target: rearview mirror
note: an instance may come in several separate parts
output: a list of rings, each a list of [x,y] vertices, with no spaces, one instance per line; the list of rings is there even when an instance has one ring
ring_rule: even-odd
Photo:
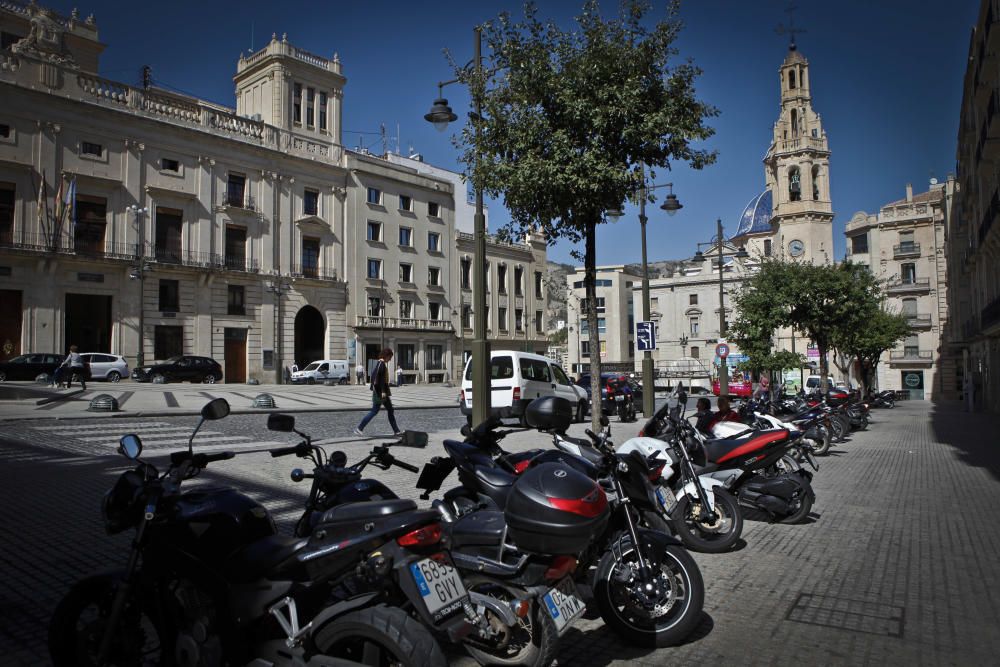
[[[277,413],[272,413],[268,415],[267,426],[268,430],[282,432],[293,432],[295,425],[295,419],[292,415]]]
[[[142,444],[140,438],[136,435],[130,434],[122,437],[119,444],[119,452],[131,460],[137,460],[142,451]]]
[[[217,420],[226,417],[230,412],[230,407],[227,401],[223,398],[218,398],[211,401],[202,408],[201,415],[204,420]]]

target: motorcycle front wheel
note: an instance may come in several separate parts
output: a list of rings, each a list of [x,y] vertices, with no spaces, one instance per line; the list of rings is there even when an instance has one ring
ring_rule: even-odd
[[[684,495],[680,497],[673,511],[673,524],[675,533],[689,549],[705,553],[722,553],[731,549],[739,539],[742,531],[743,519],[736,500],[731,495],[716,487],[714,494],[716,519],[711,522],[706,521],[707,510],[703,508],[700,500],[692,501],[690,496]]]
[[[698,566],[685,549],[666,536],[659,533],[642,530],[639,537],[643,540],[643,554],[651,568],[653,589],[651,594],[640,576],[638,555],[630,538],[625,538],[604,553],[598,564],[594,581],[594,596],[604,622],[629,643],[647,647],[666,647],[680,643],[691,633],[700,621],[704,598],[704,585]]]
[[[786,524],[796,524],[800,523],[806,519],[811,511],[813,504],[813,499],[811,494],[803,490],[795,501],[797,505],[790,514],[779,519],[779,523]]]
[[[437,642],[424,626],[400,609],[384,605],[379,605],[349,613],[323,626],[315,637],[315,644],[323,655],[332,658],[341,658],[376,667],[447,667],[448,662]]]
[[[465,644],[466,651],[481,665],[523,665],[527,667],[548,667],[556,657],[558,645],[558,632],[549,614],[536,601],[527,617],[518,619],[517,627],[509,627],[488,608],[484,614],[495,635],[489,642],[479,641],[475,644]],[[484,577],[471,576],[464,582],[468,590],[490,596],[508,604],[515,599],[515,595],[505,587]]]
[[[49,649],[54,667],[97,667],[99,650],[107,625],[115,595],[121,583],[120,574],[103,574],[89,577],[77,582],[55,608],[49,627]],[[171,654],[160,625],[153,614],[151,601],[134,596],[127,602],[118,627],[114,629],[110,652],[104,664],[145,666],[171,664]]]

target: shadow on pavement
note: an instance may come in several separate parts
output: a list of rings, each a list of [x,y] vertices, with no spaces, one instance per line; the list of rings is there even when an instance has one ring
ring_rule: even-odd
[[[931,424],[937,441],[953,447],[959,460],[971,466],[986,469],[996,480],[1000,480],[1000,448],[998,444],[997,426],[1000,425],[1000,419],[997,415],[988,413],[970,413],[964,411],[961,402],[942,402],[934,404],[931,413]]]
[[[573,626],[560,639],[560,664],[573,665],[587,665],[587,667],[600,667],[624,660],[638,661],[658,650],[652,647],[639,647],[628,643],[605,624],[586,630]],[[698,624],[684,640],[674,646],[682,646],[699,641],[711,634],[714,629],[714,620],[708,613],[703,611]],[[578,649],[570,647],[586,647],[586,654],[580,653]],[[600,647],[599,652],[593,649]]]

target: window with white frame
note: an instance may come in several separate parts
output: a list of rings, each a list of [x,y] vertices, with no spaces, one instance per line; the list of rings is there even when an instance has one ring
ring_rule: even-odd
[[[371,279],[380,279],[382,276],[382,261],[379,259],[369,258],[367,261],[367,277]]]
[[[368,315],[371,317],[381,317],[383,314],[383,310],[384,304],[381,298],[376,296],[370,296],[368,299]]]
[[[400,282],[407,283],[413,283],[413,268],[411,264],[404,263],[400,263],[399,268],[399,278]]]
[[[402,319],[411,319],[413,315],[413,301],[408,299],[399,299],[399,317]]]
[[[689,329],[691,334],[697,335],[699,332],[699,319],[695,317],[691,317],[689,321],[690,328]]]
[[[441,319],[441,304],[437,302],[428,302],[428,315],[430,320],[437,320]]]
[[[498,307],[498,327],[500,331],[507,331],[507,307]]]
[[[431,217],[440,217],[440,205],[436,202],[428,202],[428,215]]]
[[[399,211],[410,212],[412,211],[412,200],[410,196],[404,195],[399,195]]]
[[[412,247],[412,228],[401,226],[399,229],[399,245],[403,247]]]
[[[440,233],[436,232],[428,232],[428,252],[441,252],[441,237]]]
[[[515,309],[515,331],[522,332],[524,328],[523,315],[523,309]]]
[[[367,240],[371,241],[380,242],[382,241],[382,225],[380,222],[372,221],[368,221],[367,226]]]
[[[376,188],[372,187],[367,187],[367,203],[374,205],[381,205],[382,201],[382,194],[380,190]]]
[[[319,192],[315,190],[305,189],[303,197],[303,213],[306,215],[318,215]]]
[[[431,286],[441,286],[441,271],[439,267],[429,267],[428,272],[428,284]]]

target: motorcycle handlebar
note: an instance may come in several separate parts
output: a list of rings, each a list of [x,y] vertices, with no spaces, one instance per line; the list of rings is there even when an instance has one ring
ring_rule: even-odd
[[[271,456],[275,458],[293,454],[300,456],[305,456],[310,451],[310,446],[303,443],[294,446],[270,449],[268,450]]]
[[[226,451],[213,454],[196,454],[193,458],[193,464],[200,468],[204,468],[210,463],[218,461],[231,459],[235,457],[235,453],[231,451]]]
[[[421,470],[417,467],[402,461],[394,460],[392,464],[399,467],[412,473],[417,473]]]

